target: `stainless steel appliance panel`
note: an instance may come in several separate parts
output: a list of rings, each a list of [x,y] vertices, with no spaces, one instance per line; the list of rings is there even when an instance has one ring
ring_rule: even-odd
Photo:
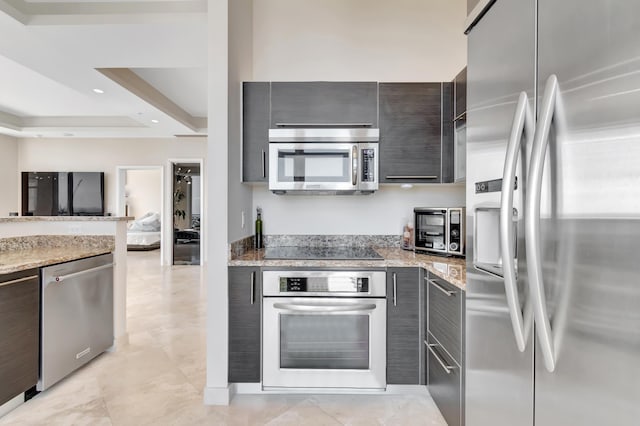
[[[41,353],[40,378],[36,388],[41,391],[48,388],[113,345],[114,336],[113,327],[113,254],[108,254],[43,268],[41,275],[42,296],[41,311]]]
[[[343,297],[378,297],[382,298],[386,297],[386,273],[382,271],[333,271],[329,270],[307,271],[288,270],[284,271],[263,271],[263,296],[320,296]],[[286,287],[282,287],[282,281],[289,278],[298,279],[305,279],[309,281],[309,285],[303,289],[295,289],[298,291],[287,291]],[[357,291],[358,279],[367,279],[367,291]]]
[[[468,38],[467,135],[466,243],[467,251],[466,322],[466,396],[466,423],[470,426],[507,426],[532,424],[534,407],[533,360],[533,332],[524,333],[521,353],[516,338],[501,263],[494,273],[488,273],[474,268],[474,259],[494,258],[493,253],[474,253],[478,247],[488,247],[483,241],[479,246],[475,243],[477,212],[499,211],[502,198],[500,192],[475,194],[475,182],[486,181],[502,178],[505,166],[505,155],[519,105],[532,109],[535,92],[535,2],[528,0],[504,0],[494,3],[479,22],[472,28]],[[520,158],[517,168],[518,190],[513,191],[513,204],[516,211],[518,271],[516,289],[520,304],[516,307],[530,326],[532,316],[528,311],[523,314],[527,295],[522,206],[523,194],[523,169],[532,132],[522,132]],[[514,262],[514,256],[507,256],[507,261]],[[484,221],[480,225],[491,224],[493,221]],[[519,100],[524,91],[524,104]],[[534,125],[529,116],[529,129]],[[499,233],[493,233],[493,238],[498,239]]]
[[[538,80],[540,99],[538,111],[539,119],[531,168],[532,175],[539,181],[539,204],[534,201],[527,213],[534,219],[528,233],[536,238],[528,240],[537,255],[529,268],[536,298],[536,328],[538,336],[535,377],[535,417],[537,425],[579,424],[584,425],[637,425],[640,418],[640,291],[638,284],[638,253],[640,237],[640,94],[640,46],[638,42],[640,2],[613,0],[597,2],[538,0],[539,23]]]

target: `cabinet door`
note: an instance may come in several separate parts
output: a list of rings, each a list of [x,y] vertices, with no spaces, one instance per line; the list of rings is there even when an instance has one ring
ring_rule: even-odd
[[[454,83],[443,83],[442,98],[442,183],[452,183],[455,179],[455,168],[454,113]]]
[[[228,360],[229,364],[228,380],[231,384],[235,382],[252,383],[260,382],[261,360],[260,356],[261,334],[261,276],[259,268],[249,267],[230,267],[228,271],[229,281],[229,356]]]
[[[270,115],[270,83],[266,82],[245,82],[243,85],[243,157],[242,162],[243,172],[242,178],[243,182],[268,182],[268,135]]]
[[[389,268],[387,274],[387,384],[420,384],[421,361],[420,304],[420,285],[419,268]]]
[[[380,137],[380,183],[403,183],[407,182],[426,183],[440,183],[442,179],[441,169],[442,151],[442,83],[379,83]]]
[[[462,317],[465,313],[462,309],[462,303],[463,293],[460,289],[437,277],[433,274],[429,274],[427,281],[429,296],[429,331],[443,346],[446,351],[453,357],[456,362],[462,365]]]
[[[364,125],[372,127],[377,127],[377,83],[373,82],[273,82],[271,94],[271,127],[273,128],[288,124],[293,125]]]
[[[455,86],[454,90],[455,94],[455,100],[454,117],[458,117],[462,114],[466,112],[466,96],[467,74],[467,68],[465,67],[455,78],[454,82]]]
[[[467,71],[466,66],[456,77],[454,81],[454,133],[453,138],[454,142],[454,182],[460,182],[466,180],[466,91]]]
[[[449,426],[458,426],[463,424],[462,388],[463,384],[461,367],[454,362],[438,342],[437,342],[429,332],[427,341],[428,347],[429,369],[428,375],[429,379],[428,384],[429,392]]]
[[[38,380],[39,344],[39,279],[37,270],[32,270],[0,276],[0,405],[36,385]]]

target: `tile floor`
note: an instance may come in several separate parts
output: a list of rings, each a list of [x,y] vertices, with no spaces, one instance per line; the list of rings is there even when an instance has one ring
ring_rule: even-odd
[[[446,425],[429,396],[368,395],[237,395],[228,407],[203,406],[202,394],[205,383],[205,289],[198,266],[160,267],[159,251],[151,252],[130,252],[128,259],[128,327],[130,342],[100,356],[77,372],[0,419],[0,425],[292,425]]]

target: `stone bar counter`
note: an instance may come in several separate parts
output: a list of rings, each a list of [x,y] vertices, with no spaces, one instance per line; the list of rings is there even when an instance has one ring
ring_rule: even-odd
[[[19,216],[17,217],[0,217],[0,273],[8,273],[80,259],[110,252],[114,252],[114,331],[116,343],[128,341],[126,322],[126,240],[127,222],[133,217],[97,216]]]

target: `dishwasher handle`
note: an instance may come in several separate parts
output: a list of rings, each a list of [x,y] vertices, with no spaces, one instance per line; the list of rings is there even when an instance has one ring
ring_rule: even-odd
[[[116,264],[113,263],[107,264],[92,268],[64,275],[60,275],[52,277],[52,281],[56,282],[60,282],[80,276],[91,273],[106,269],[111,268]]]

